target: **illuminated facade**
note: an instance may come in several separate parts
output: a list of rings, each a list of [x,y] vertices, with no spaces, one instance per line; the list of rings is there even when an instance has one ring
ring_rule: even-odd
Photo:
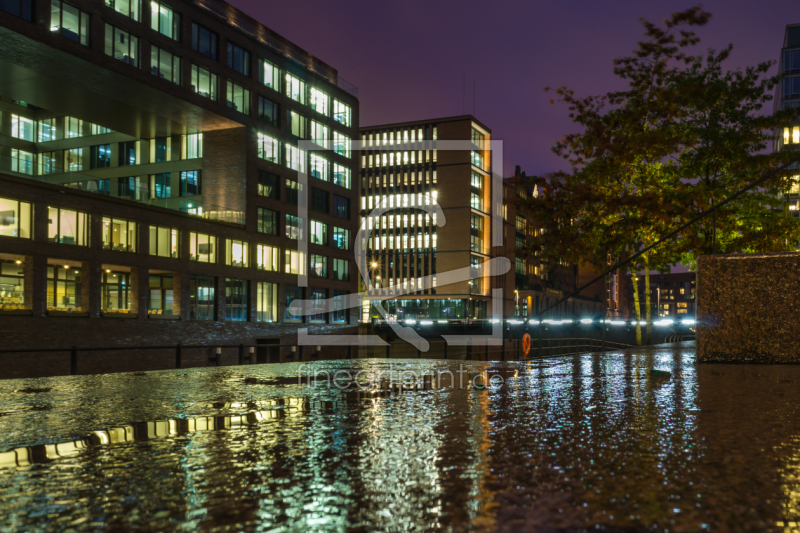
[[[356,313],[341,306],[310,317],[293,317],[284,309],[294,298],[337,299],[357,290],[356,273],[352,266],[352,240],[357,229],[358,166],[349,144],[359,135],[357,90],[339,77],[337,71],[221,0],[124,2],[16,0],[0,3],[0,283],[0,324],[8,346],[58,342],[84,345],[105,331],[104,343],[133,336],[140,344],[222,338],[237,342],[292,335],[301,322],[328,329],[356,324]],[[299,217],[298,202],[304,197],[309,201],[308,220]],[[301,150],[299,142],[312,139],[321,150]],[[36,336],[43,327],[50,337]],[[307,254],[299,250],[307,238]],[[307,172],[306,185],[298,178]]]
[[[785,76],[776,89],[775,110],[794,108],[800,106],[800,24],[786,26],[782,50],[778,63],[779,73]],[[789,213],[795,217],[800,217],[800,167],[796,162],[792,167],[795,174],[787,184],[785,198],[788,205]],[[800,124],[783,128],[777,135],[774,145],[776,150],[791,149],[795,151],[800,143]]]

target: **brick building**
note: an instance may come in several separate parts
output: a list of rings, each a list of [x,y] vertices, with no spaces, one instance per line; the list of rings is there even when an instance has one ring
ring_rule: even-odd
[[[0,327],[4,347],[236,342],[275,342],[292,339],[301,324],[310,334],[355,327],[358,311],[341,306],[343,296],[358,290],[351,243],[357,230],[358,166],[350,144],[358,135],[358,102],[355,88],[339,78],[336,70],[221,0],[168,0],[143,3],[132,0],[11,0],[0,4]],[[286,312],[286,305],[298,298],[316,301],[315,314],[298,318]],[[318,150],[303,150],[303,140],[313,140]]]
[[[675,319],[695,317],[696,307],[695,293],[696,289],[696,273],[692,272],[663,274],[651,273],[649,277],[651,302],[651,313],[653,318],[666,318]],[[629,273],[626,278],[627,309],[629,310],[629,318],[635,318],[633,295],[633,279]],[[645,280],[644,275],[639,274],[634,278],[638,283],[639,298],[642,317],[645,316],[646,305]]]
[[[475,271],[481,264],[494,257],[505,257],[509,255],[502,244],[493,245],[492,205],[496,205],[498,215],[503,202],[504,188],[503,180],[492,173],[491,130],[471,115],[361,127],[361,215],[370,233],[369,241],[364,243],[371,277],[383,296],[397,296],[381,300],[388,315],[400,319],[485,319],[492,315],[492,288],[501,288],[504,300],[509,300],[513,281],[510,273],[498,276]],[[427,195],[441,206],[446,222],[442,227],[437,225],[436,214],[423,213]],[[463,281],[441,284],[441,273],[468,268],[472,275]],[[362,320],[378,318],[377,302],[365,299],[362,304]],[[372,214],[380,206],[385,206],[392,211]],[[511,306],[504,304],[501,314],[506,314]]]

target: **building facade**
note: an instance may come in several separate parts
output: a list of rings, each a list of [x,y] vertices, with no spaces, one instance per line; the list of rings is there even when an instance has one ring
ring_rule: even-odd
[[[13,0],[0,4],[0,326],[6,347],[84,344],[191,342],[278,340],[292,338],[301,325],[312,334],[356,326],[357,310],[344,307],[344,296],[358,290],[351,243],[357,231],[358,163],[350,145],[358,136],[358,101],[356,91],[331,67],[222,0],[172,0],[141,2],[137,0]],[[313,312],[300,318],[288,312],[287,305],[297,299],[309,300]]]
[[[492,246],[492,226],[491,205],[502,205],[502,179],[492,174],[491,130],[471,116],[453,117],[373,126],[361,128],[361,215],[366,232],[364,245],[370,278],[381,299],[365,298],[362,303],[362,320],[367,321],[383,317],[374,305],[383,305],[388,319],[427,319],[456,320],[489,318],[492,314],[492,288],[502,289],[505,298],[509,297],[506,275],[497,276],[476,271],[480,265],[493,257],[508,256],[502,245]],[[469,268],[470,275],[461,282],[441,283],[441,273]],[[424,210],[432,205],[425,202],[436,202],[440,207],[447,223],[439,225],[435,214]]]
[[[651,314],[652,318],[663,318],[676,319],[689,318],[694,319],[696,311],[696,272],[691,272],[679,273],[661,274],[653,273],[649,276],[650,286]],[[635,318],[633,294],[633,281],[638,282],[639,301],[642,319],[644,319],[646,307],[645,278],[643,273],[633,277],[628,273],[626,280],[627,307],[630,311],[630,318]]]
[[[800,23],[786,26],[780,57],[778,61],[779,73],[786,77],[776,86],[776,93],[774,101],[775,110],[788,109],[800,106]],[[789,214],[795,217],[800,217],[800,166],[796,163],[792,165],[793,174],[787,183],[784,194]],[[782,150],[787,149],[796,150],[800,144],[800,124],[787,126],[777,133],[774,143],[774,150]]]

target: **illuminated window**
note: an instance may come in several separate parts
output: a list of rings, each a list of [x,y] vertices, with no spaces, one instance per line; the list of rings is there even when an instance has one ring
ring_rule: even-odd
[[[334,227],[333,232],[333,243],[334,247],[340,249],[347,250],[349,249],[350,235],[350,230],[337,227]]]
[[[226,94],[228,107],[245,114],[249,114],[250,98],[250,92],[242,87],[227,80],[227,89]]]
[[[258,193],[262,196],[273,199],[279,199],[279,176],[273,173],[260,169],[258,171]]]
[[[344,166],[334,162],[333,169],[333,183],[348,189],[351,187],[351,172],[350,168]]]
[[[140,21],[141,10],[140,0],[105,0],[105,5],[124,15],[129,17],[136,21]]]
[[[306,138],[306,126],[307,122],[305,117],[296,112],[291,110],[287,110],[287,124],[290,133],[301,138]]]
[[[261,62],[261,67],[259,70],[259,77],[262,84],[276,91],[280,91],[280,69],[272,63],[263,59]]]
[[[305,151],[286,143],[286,166],[291,169],[300,172],[305,172]]]
[[[302,104],[306,104],[306,97],[305,82],[294,76],[288,73],[285,75],[285,94],[290,98]]]
[[[104,312],[127,312],[130,308],[130,273],[121,271],[103,271],[101,274],[101,310]]]
[[[238,240],[226,239],[226,264],[231,266],[248,268],[249,262],[248,243]]]
[[[327,245],[327,224],[315,220],[311,220],[310,225],[310,242],[313,244],[323,245]]]
[[[196,93],[212,100],[217,100],[217,78],[216,74],[212,73],[208,70],[193,64],[191,70],[191,90]]]
[[[38,142],[45,142],[57,140],[57,118],[50,118],[48,119],[43,119],[38,121]]]
[[[278,285],[273,283],[263,282],[257,283],[256,322],[276,322],[278,311]]]
[[[139,38],[109,24],[105,24],[105,52],[106,54],[135,67],[139,66],[138,46],[139,44],[138,39]]]
[[[278,212],[268,209],[262,208],[258,208],[257,217],[258,215],[258,231],[265,234],[274,235],[278,235]]]
[[[88,14],[67,3],[56,0],[51,0],[51,17],[50,28],[52,32],[56,32],[69,39],[79,43],[85,46],[89,46],[89,27],[90,19]],[[1,4],[5,6],[6,2]]]
[[[194,261],[205,263],[217,263],[216,257],[217,239],[215,236],[192,232],[190,235],[190,259]]]
[[[311,176],[324,181],[328,181],[328,175],[329,161],[322,157],[312,153],[309,158],[310,160],[310,174]]]
[[[327,257],[314,254],[310,254],[310,276],[314,277],[327,278]]]
[[[195,320],[214,320],[216,311],[215,292],[216,278],[212,276],[196,275],[189,275],[189,318]]]
[[[248,293],[249,285],[247,280],[235,279],[227,278],[225,288],[225,320],[230,321],[247,321],[248,315]]]
[[[102,236],[103,248],[109,250],[131,252],[136,252],[136,246],[137,226],[136,222],[114,218],[104,217],[102,220]]]
[[[349,260],[343,259],[333,258],[333,279],[338,280],[345,281],[349,281],[350,277],[349,268]]]
[[[297,216],[289,214],[285,214],[285,237],[295,240],[303,240],[303,219]]]
[[[156,76],[179,85],[181,84],[181,62],[179,57],[157,47],[151,45],[151,73]]]
[[[333,119],[337,122],[342,124],[347,127],[351,126],[351,110],[350,106],[343,103],[335,99],[334,98],[333,107]]]
[[[316,88],[311,87],[309,91],[309,104],[312,109],[321,114],[327,116],[329,107],[329,96],[325,93]]]
[[[31,119],[12,114],[12,128],[11,135],[15,138],[33,142],[35,135],[35,122]]]
[[[171,258],[179,258],[179,230],[172,228],[156,226],[149,226],[149,251],[150,255]]]
[[[347,157],[351,157],[351,140],[346,136],[334,130],[333,137],[333,148],[334,152],[340,155]]]
[[[325,126],[315,121],[311,121],[311,140],[315,143],[323,147],[328,147],[329,139],[329,129]]]
[[[24,174],[33,175],[34,165],[34,154],[32,153],[16,149],[11,149],[11,171]]]
[[[257,249],[257,267],[259,270],[272,271],[279,271],[279,247],[258,244]]]
[[[196,134],[183,135],[182,138],[181,155],[182,159],[192,159],[201,158],[203,154],[203,133],[194,133]]]
[[[0,236],[9,237],[15,237],[29,239],[31,238],[31,204],[8,198],[0,198]]]
[[[258,155],[261,158],[274,163],[280,163],[280,158],[279,143],[278,139],[266,135],[261,133],[257,133]]]
[[[89,215],[81,212],[53,207],[48,207],[48,241],[65,244],[72,244],[82,246],[89,246],[89,241],[88,235],[89,231]]]
[[[180,39],[181,16],[177,13],[167,6],[158,2],[151,1],[151,29],[152,29],[174,40],[179,41]]]
[[[289,274],[306,275],[305,256],[306,255],[301,252],[294,250],[285,250],[285,273]]]
[[[48,265],[47,270],[47,285],[46,304],[48,311],[81,311],[81,273],[78,268],[67,265]]]
[[[289,323],[302,323],[302,316],[295,316],[290,311],[290,307],[293,302],[297,300],[302,300],[303,296],[303,288],[293,285],[285,285],[285,301],[284,322]]]

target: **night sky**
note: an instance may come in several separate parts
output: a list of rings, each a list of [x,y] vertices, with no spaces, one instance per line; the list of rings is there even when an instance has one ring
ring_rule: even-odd
[[[549,149],[564,134],[575,130],[563,105],[551,105],[543,87],[566,85],[581,95],[596,94],[622,87],[612,73],[612,59],[629,53],[643,34],[639,17],[659,21],[674,12],[693,6],[696,2],[563,0],[512,2],[418,0],[357,2],[321,0],[294,0],[290,2],[267,2],[263,0],[229,0],[232,4],[340,71],[340,76],[359,87],[362,126],[457,115],[463,112],[463,77],[466,70],[467,83],[466,112],[472,113],[472,79],[476,80],[475,116],[493,130],[494,138],[504,140],[506,176],[518,165],[530,175],[563,168],[563,163]],[[702,50],[734,44],[729,69],[779,57],[785,24],[800,22],[800,4],[795,0],[712,0],[702,4],[713,15],[709,24],[699,29]]]

